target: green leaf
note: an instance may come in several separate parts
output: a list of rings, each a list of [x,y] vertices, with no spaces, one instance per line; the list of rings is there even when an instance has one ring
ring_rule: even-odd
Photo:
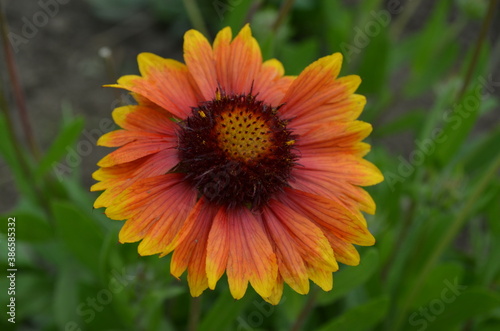
[[[345,330],[354,331],[373,330],[376,325],[380,322],[387,313],[389,306],[389,298],[386,296],[382,296],[366,303],[355,307],[349,310],[340,316],[330,321],[317,330],[318,331]]]
[[[66,324],[70,321],[78,321],[78,317],[76,311],[78,304],[78,288],[76,278],[77,278],[72,271],[71,264],[66,264],[66,266],[59,272],[56,284],[52,303],[55,321],[61,330],[65,330]]]
[[[467,173],[472,173],[476,171],[481,171],[486,165],[490,164],[495,155],[494,151],[498,148],[498,143],[500,140],[500,126],[493,129],[478,141],[464,157],[464,168]]]
[[[3,113],[0,113],[0,154],[8,166],[12,174],[17,187],[24,196],[28,197],[32,201],[36,201],[36,194],[29,176],[27,176],[26,171],[30,172],[32,169],[24,169],[18,158],[20,156],[28,161],[26,154],[23,148],[19,145],[15,146],[8,133],[7,122]],[[4,185],[10,183],[10,177],[6,180],[2,178],[0,184]],[[19,154],[15,153],[17,148],[19,150]]]
[[[232,324],[236,321],[241,321],[241,317],[238,317],[241,313],[250,303],[253,299],[253,303],[258,302],[256,295],[253,291],[248,291],[242,299],[235,301],[230,294],[228,290],[224,290],[219,295],[219,297],[211,307],[210,311],[204,317],[200,324],[199,330],[204,331],[212,331],[231,330]]]
[[[17,306],[16,307],[16,322],[22,320],[35,316],[50,316],[52,312],[50,309],[51,307],[51,296],[53,292],[53,281],[47,274],[43,274],[40,270],[33,271],[29,270],[24,270],[16,274],[16,294],[15,294]],[[8,293],[6,289],[4,293]],[[2,276],[3,279],[6,276]]]
[[[464,267],[459,263],[444,263],[439,265],[432,271],[430,273],[424,284],[412,303],[411,308],[417,308],[426,304],[441,294],[447,283],[446,280],[456,280],[458,284],[462,284],[461,282],[464,271]]]
[[[392,121],[380,127],[376,128],[373,134],[378,137],[382,137],[396,134],[407,131],[411,131],[416,132],[422,125],[425,119],[425,112],[420,109],[407,112],[399,116]]]
[[[35,213],[27,211],[14,211],[9,213],[9,215],[1,215],[2,219],[14,219],[16,239],[22,241],[34,242],[41,241],[46,241],[52,238],[52,229],[45,218]],[[7,234],[8,232],[8,222],[6,221],[0,223],[0,232]]]
[[[319,48],[319,44],[317,40],[313,38],[311,38],[301,42],[285,44],[280,47],[279,52],[278,58],[282,60],[287,75],[297,75],[312,62],[316,60]],[[293,54],[293,56],[281,56],[286,54]]]
[[[482,103],[481,99],[476,94],[476,88],[474,87],[467,92],[461,99],[459,103],[455,105],[452,109],[447,110],[445,114],[443,114],[443,118],[446,123],[443,129],[442,137],[444,142],[437,145],[436,155],[441,164],[447,164],[449,161],[460,148],[474,126],[479,117],[480,109]]]
[[[387,33],[382,32],[371,39],[369,44],[360,53],[361,61],[357,74],[363,79],[363,81],[358,92],[356,93],[365,94],[378,94],[383,89],[387,88],[386,84],[389,66],[388,67],[390,45]]]
[[[221,24],[221,28],[227,26],[231,27],[233,33],[240,30],[246,22],[245,23],[245,19],[247,19],[247,15],[252,5],[257,6],[260,1],[248,0],[230,1],[220,0],[216,0],[212,2],[212,6],[218,19]]]
[[[53,164],[58,162],[62,157],[68,153],[68,148],[74,145],[77,140],[81,134],[84,126],[84,122],[83,118],[79,117],[68,123],[64,126],[40,162],[38,167],[35,172],[36,178],[39,178],[45,174],[51,168]]]
[[[85,265],[97,274],[99,269],[99,260],[100,248],[103,242],[103,236],[101,230],[92,219],[87,217],[76,207],[71,203],[59,201],[53,201],[51,205],[55,219],[60,240],[69,251]]]
[[[353,40],[354,36],[353,29],[353,15],[347,10],[345,5],[337,1],[322,0],[320,6],[320,13],[323,23],[326,42],[327,52],[330,53],[341,51],[345,54],[349,50],[354,50],[356,55],[357,49]]]
[[[371,276],[377,268],[379,264],[379,255],[376,249],[370,248],[361,258],[361,263],[357,266],[349,266],[343,267],[340,271],[335,273],[334,284],[334,289],[330,292],[321,292],[318,297],[318,303],[321,305],[327,305],[332,303],[340,298],[349,292],[365,283]]]
[[[500,297],[498,293],[494,293],[487,289],[478,287],[463,289],[458,286],[451,280],[447,287],[443,287],[443,292],[437,296],[425,306],[409,315],[409,330],[426,328],[427,331],[433,331],[452,330],[473,317],[484,315],[490,311],[500,306]]]
[[[405,93],[407,96],[414,97],[419,95],[425,91],[437,81],[453,65],[458,54],[458,46],[455,41],[456,36],[460,30],[457,26],[450,26],[447,18],[450,12],[451,0],[436,2],[430,18],[423,29],[417,33],[414,51],[411,55],[411,78],[405,86]],[[436,33],[436,31],[441,31],[441,33]]]

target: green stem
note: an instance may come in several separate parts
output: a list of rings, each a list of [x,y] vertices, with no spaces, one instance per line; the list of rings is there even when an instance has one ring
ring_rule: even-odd
[[[196,331],[198,328],[199,321],[201,312],[201,298],[199,297],[192,297],[191,300],[190,311],[188,328],[186,329],[189,331]]]
[[[404,301],[403,306],[396,318],[393,330],[398,330],[405,316],[410,303],[414,300],[416,296],[419,292],[432,269],[445,250],[457,235],[466,222],[467,218],[473,210],[475,203],[480,197],[500,168],[500,156],[499,154],[492,164],[487,170],[476,186],[452,223],[423,267],[418,275],[410,293]]]
[[[293,325],[291,329],[291,331],[297,331],[301,330],[302,326],[303,326],[315,305],[316,304],[316,300],[319,292],[319,287],[315,286],[313,286],[309,294],[308,300],[307,301],[298,316]]]
[[[40,151],[33,133],[32,127],[29,118],[24,95],[20,82],[16,64],[12,49],[8,37],[8,27],[2,5],[0,5],[0,33],[2,37],[2,42],[4,50],[6,63],[12,88],[19,112],[21,120],[22,127],[30,149],[34,158],[38,160],[40,157]]]
[[[209,38],[209,34],[200,9],[196,1],[197,0],[183,0],[188,16],[194,28],[202,33],[205,37]]]
[[[469,64],[465,78],[461,89],[459,93],[458,98],[459,99],[463,96],[467,89],[469,85],[472,78],[473,73],[479,59],[480,52],[485,39],[486,39],[487,33],[493,17],[498,0],[490,0],[488,8],[485,19],[483,20],[482,25],[475,47],[472,59]]]
[[[276,34],[278,30],[283,23],[286,17],[293,6],[295,0],[285,0],[285,1],[281,7],[279,14],[275,22],[272,27],[272,30],[274,34]]]

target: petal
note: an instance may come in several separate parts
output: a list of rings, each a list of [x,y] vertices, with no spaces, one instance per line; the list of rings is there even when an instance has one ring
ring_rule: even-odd
[[[277,257],[279,272],[286,283],[289,284],[292,289],[301,294],[307,294],[309,291],[309,280],[304,262],[304,258],[300,253],[298,248],[296,247],[298,243],[294,240],[293,235],[269,209],[265,209],[263,212],[263,220],[265,221],[267,230],[271,237],[272,241],[275,246],[275,252]]]
[[[335,80],[340,71],[342,60],[342,56],[339,52],[335,54],[321,58],[307,67],[293,82],[281,102],[285,104],[280,111],[288,118],[297,118],[313,116],[316,108],[324,104],[333,100],[341,100],[347,96],[345,86]]]
[[[254,82],[253,91],[259,100],[263,100],[264,102],[273,106],[274,107],[278,107],[286,92],[295,78],[290,76],[283,77],[284,73],[283,65],[277,59],[271,59],[266,61],[262,64],[261,69]]]
[[[157,153],[166,149],[175,149],[177,142],[166,136],[162,136],[152,139],[142,139],[138,136],[140,140],[131,142],[112,152],[99,161],[97,165],[101,167],[108,167],[136,160],[149,155]]]
[[[338,237],[334,234],[330,232],[325,228],[324,232],[334,252],[336,260],[344,264],[354,266],[359,264],[360,260],[360,256],[358,252],[354,246],[350,243]]]
[[[112,131],[105,134],[100,137],[97,142],[97,146],[116,147],[122,146],[135,141],[145,140],[148,141],[154,140],[158,141],[162,141],[166,137],[163,135],[146,132],[135,131],[119,130],[115,130],[117,131]]]
[[[221,207],[214,220],[208,239],[207,252],[206,269],[208,280],[208,285],[210,289],[214,289],[218,280],[221,278],[226,269],[229,253],[230,242],[229,231],[229,218],[233,218],[232,211],[228,211],[225,207]]]
[[[263,299],[267,302],[273,305],[277,305],[280,301],[283,294],[283,281],[282,277],[278,274],[277,282],[275,287],[274,287],[270,296],[268,297],[264,297]]]
[[[286,253],[292,247],[296,249],[304,260],[311,264],[321,268],[336,271],[338,266],[334,256],[332,248],[323,233],[316,225],[301,214],[295,212],[288,207],[275,200],[271,200],[263,210],[263,217],[273,238],[273,240],[277,247],[282,253]],[[283,277],[286,282],[287,278]],[[291,268],[294,266],[287,266]]]
[[[330,173],[324,171],[320,171],[298,167],[292,171],[293,180],[290,183],[291,187],[303,191],[326,197],[333,200],[343,203],[347,207],[353,207],[354,210],[359,209],[370,214],[374,214],[376,209],[375,203],[371,196],[363,189],[350,183],[338,180],[331,177]]]
[[[230,55],[227,64],[221,64],[223,59],[216,59],[216,65],[228,66],[226,74],[228,79],[228,86],[221,85],[227,94],[246,94],[250,93],[255,80],[259,73],[262,65],[262,57],[260,48],[256,40],[252,36],[249,24],[246,24],[232,42],[230,46]]]
[[[330,122],[307,126],[307,131],[297,132],[293,132],[300,134],[300,139],[297,139],[296,146],[300,151],[301,156],[308,155],[331,155],[339,153],[355,154],[361,149],[371,147],[366,144],[359,146],[359,143],[370,134],[372,130],[372,126],[368,123],[357,121],[345,123],[336,121],[330,121]],[[362,151],[365,155],[367,151],[363,150]]]
[[[183,176],[176,174],[169,174],[140,180],[131,186],[120,195],[114,205],[105,211],[108,216],[114,218],[124,218],[128,219],[120,231],[119,238],[120,242],[134,242],[143,239],[138,248],[139,255],[150,255],[164,252],[177,234],[194,204],[196,199],[196,191],[183,182]]]
[[[211,46],[206,38],[199,32],[195,30],[188,30],[184,36],[184,59],[191,75],[198,86],[205,101],[206,100],[211,100],[215,97],[215,93],[217,88],[217,78],[215,66],[215,62]]]
[[[164,109],[178,118],[186,118],[191,112],[191,107],[196,107],[201,99],[194,90],[187,66],[177,61],[170,59],[165,59],[150,53],[141,53],[138,57],[139,68],[142,76],[129,75],[123,76],[118,80],[118,84],[107,86],[113,87],[122,88],[141,95]]]
[[[166,115],[150,107],[139,105],[131,105],[115,108],[112,115],[115,122],[124,129],[131,131],[139,131],[151,133],[165,134],[173,137],[178,129],[178,125],[174,122]]]
[[[305,216],[318,225],[333,233],[338,237],[354,244],[365,246],[369,246],[374,244],[375,240],[366,227],[365,223],[361,220],[357,214],[353,213],[341,204],[329,199],[319,196],[297,190],[285,188],[286,194],[280,195],[280,199],[284,204],[298,213]]]
[[[370,162],[362,158],[347,154],[340,154],[333,156],[303,156],[300,160],[300,166],[294,168],[301,171],[309,171],[318,172],[325,175],[333,180],[337,182],[342,182],[360,186],[369,186],[377,184],[383,181],[383,176],[379,169]]]
[[[314,112],[311,113],[306,116],[297,117],[290,123],[290,127],[297,132],[304,130],[305,131],[309,130],[308,126],[327,121],[339,121],[346,122],[355,120],[359,117],[366,103],[366,99],[363,95],[352,94],[341,100],[336,100],[319,105],[317,107]]]
[[[333,286],[333,275],[331,271],[327,271],[310,265],[307,266],[308,271],[308,275],[311,280],[315,283],[322,289],[325,291],[329,291],[332,290]]]
[[[226,27],[219,32],[216,37],[214,41],[213,50],[214,57],[216,62],[216,69],[217,79],[220,85],[229,93],[230,87],[232,90],[232,83],[229,74],[229,64],[231,56],[231,48],[232,32],[230,27]]]
[[[229,285],[231,293],[235,299],[240,299],[245,293],[249,281],[257,293],[263,297],[270,297],[276,284],[277,274],[277,266],[276,257],[269,242],[268,238],[263,228],[261,220],[257,220],[255,216],[247,208],[243,207],[234,209],[229,220],[229,230],[231,242],[227,267],[227,273]]]
[[[167,149],[158,153],[147,156],[131,162],[120,164],[110,167],[101,168],[94,173],[93,177],[101,182],[96,184],[91,187],[91,191],[105,190],[94,203],[94,208],[98,208],[110,206],[116,197],[128,187],[140,179],[161,175],[166,173],[179,162],[178,161],[176,150],[172,149]]]
[[[178,278],[188,268],[188,279],[191,295],[195,297],[200,295],[208,286],[206,271],[206,259],[207,241],[212,224],[218,208],[206,202],[205,198],[201,198],[196,205],[189,216],[177,238],[175,250],[172,257],[171,264],[171,274]]]

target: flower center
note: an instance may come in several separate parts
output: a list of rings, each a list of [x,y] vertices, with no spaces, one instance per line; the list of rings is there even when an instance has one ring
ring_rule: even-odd
[[[200,104],[185,121],[181,122],[178,134],[179,142],[179,163],[172,171],[185,173],[187,181],[197,188],[200,194],[212,202],[232,207],[244,205],[254,209],[258,208],[268,201],[271,196],[288,185],[291,170],[298,158],[293,152],[293,146],[296,138],[287,127],[287,122],[278,116],[278,109],[265,104],[251,95],[227,95],[218,93],[214,100]]]
[[[214,129],[217,135],[219,147],[226,153],[227,157],[236,160],[241,160],[247,162],[260,158],[272,151],[273,141],[273,132],[262,115],[256,114],[246,108],[234,108],[220,114],[216,122]]]

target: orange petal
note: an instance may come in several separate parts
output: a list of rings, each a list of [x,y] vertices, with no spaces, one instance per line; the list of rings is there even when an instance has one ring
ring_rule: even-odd
[[[145,140],[147,141],[156,140],[163,141],[166,137],[163,135],[146,132],[131,131],[123,130],[115,130],[117,131],[112,131],[105,134],[98,139],[97,144],[99,146],[113,147],[117,147],[122,146],[135,141]]]
[[[137,102],[138,106],[143,106],[155,111],[169,118],[173,118],[176,117],[165,109],[159,106],[150,100],[143,96],[139,94],[132,92],[130,92],[130,94],[134,99]]]
[[[340,154],[333,156],[305,156],[300,159],[301,170],[317,171],[320,172],[327,173],[329,177],[340,182],[345,182],[360,186],[368,186],[377,184],[383,181],[383,176],[379,169],[370,162],[362,158],[346,154]]]
[[[334,121],[307,126],[307,131],[294,131],[301,136],[297,141],[296,147],[300,150],[301,156],[306,155],[331,155],[339,153],[344,153],[353,154],[358,151],[358,144],[372,132],[372,126],[368,123],[357,121],[345,123],[335,121]],[[366,144],[363,146],[370,146]]]
[[[229,253],[230,242],[229,231],[229,218],[234,217],[231,210],[227,211],[225,207],[221,207],[214,220],[208,239],[207,252],[206,269],[208,281],[208,285],[210,289],[214,289],[218,280],[221,278],[226,269]]]
[[[258,99],[275,107],[279,106],[281,101],[294,78],[289,76],[283,77],[284,73],[283,65],[277,59],[271,59],[266,61],[262,64],[261,69],[255,80],[253,88],[254,94],[258,95]]]
[[[350,243],[338,237],[334,234],[325,229],[324,233],[333,249],[335,256],[336,260],[344,264],[354,266],[359,264],[360,260],[360,256],[358,252],[354,246]]]
[[[297,246],[301,244],[288,229],[274,214],[270,209],[271,206],[263,210],[263,219],[265,222],[267,230],[270,235],[274,245],[278,263],[279,271],[285,282],[290,285],[290,287],[300,294],[307,294],[309,291],[309,280],[304,262],[304,257],[300,252]]]
[[[96,184],[91,187],[91,191],[107,190],[100,195],[94,204],[94,208],[106,207],[112,204],[115,198],[127,188],[139,179],[161,175],[166,173],[174,166],[178,163],[176,150],[172,149],[167,149],[158,153],[147,156],[134,161],[116,165],[115,166],[102,168],[95,172],[93,175],[95,179],[101,180],[101,182]]]
[[[234,210],[229,220],[229,230],[231,242],[227,267],[227,273],[229,285],[231,293],[235,299],[240,299],[245,293],[249,280],[257,293],[263,297],[270,297],[276,284],[277,272],[276,258],[262,225],[261,220],[257,220],[255,216],[245,206]]]
[[[140,255],[150,255],[162,253],[175,237],[186,218],[190,210],[194,205],[196,197],[196,191],[182,181],[182,176],[174,176],[170,174],[146,179],[138,182],[125,191],[127,193],[119,196],[120,199],[125,199],[120,203],[123,209],[122,213],[129,215],[127,221],[120,231],[119,238],[120,242],[134,242],[143,239],[139,245],[138,250]],[[125,209],[123,205],[130,205],[137,210]],[[144,194],[141,192],[135,193],[140,189],[150,193]],[[111,212],[119,213],[108,207]],[[125,198],[129,195],[128,199]]]
[[[171,59],[165,59],[150,53],[141,53],[138,57],[139,68],[142,76],[129,75],[123,76],[118,80],[118,84],[108,86],[113,87],[122,88],[141,95],[157,105],[161,107],[178,118],[185,118],[191,114],[191,107],[196,107],[201,99],[196,93],[191,81],[186,65]]]
[[[215,66],[215,62],[211,46],[205,37],[199,32],[195,30],[188,30],[184,36],[184,59],[191,75],[198,86],[205,101],[206,100],[211,100],[215,97],[215,93],[217,88],[217,79]]]
[[[355,120],[359,117],[366,103],[366,99],[364,96],[355,94],[345,96],[347,93],[342,94],[346,97],[341,100],[337,100],[329,101],[325,103],[317,105],[315,111],[310,113],[306,116],[295,117],[290,124],[289,127],[295,131],[308,130],[308,125],[315,125],[318,123],[332,121],[339,121],[346,122]]]
[[[322,289],[325,291],[329,291],[332,290],[333,286],[333,275],[331,271],[327,271],[310,265],[307,266],[308,271],[308,275],[311,280],[315,283]]]
[[[282,277],[278,274],[276,285],[273,289],[272,294],[268,297],[267,297],[262,298],[267,302],[273,305],[277,305],[280,301],[283,294],[283,281]]]
[[[231,56],[231,48],[232,32],[230,27],[226,27],[219,32],[216,37],[214,41],[213,50],[214,58],[216,62],[216,69],[217,79],[220,84],[228,93],[232,88],[232,84],[231,79],[229,73],[229,64]]]
[[[166,149],[173,149],[177,146],[177,142],[172,140],[170,137],[161,136],[154,138],[134,141],[127,144],[112,152],[99,161],[97,165],[101,167],[108,167],[123,163],[130,162],[149,155],[154,154]]]
[[[351,243],[364,246],[369,246],[375,244],[375,239],[368,230],[364,222],[356,214],[351,212],[347,208],[333,200],[312,194],[293,189],[285,189],[286,194],[280,195],[280,199],[284,204],[298,213],[303,215],[334,234],[340,238]]]
[[[166,115],[152,108],[140,105],[132,105],[115,108],[112,114],[114,120],[121,128],[131,131],[138,131],[162,134],[170,136],[174,136],[179,126]]]
[[[280,110],[285,117],[297,120],[303,117],[313,116],[317,108],[325,103],[342,100],[348,96],[347,89],[342,83],[336,81],[336,77],[340,71],[342,60],[342,56],[339,52],[335,54],[321,58],[307,67],[292,83],[282,101],[285,105]]]
[[[345,180],[340,180],[327,171],[324,171],[313,168],[307,168],[299,166],[293,170],[292,175],[293,179],[290,183],[291,187],[295,188],[299,190],[323,196],[333,200],[341,202],[348,207],[352,206],[356,206],[356,208],[371,214],[375,213],[376,206],[371,196],[363,189]]]
[[[262,64],[262,57],[260,48],[256,40],[252,36],[249,24],[246,24],[232,42],[230,46],[231,50],[229,60],[227,64],[227,72],[229,80],[229,86],[222,86],[227,93],[246,94],[250,92],[253,84],[260,71]],[[216,59],[216,63],[220,66],[220,60]]]
[[[321,268],[335,271],[339,268],[334,257],[333,251],[327,239],[319,228],[302,214],[295,212],[287,206],[275,200],[271,200],[263,210],[263,217],[269,226],[270,233],[274,233],[273,239],[278,248],[283,247],[282,254],[291,247],[295,247],[301,255],[304,260],[311,264]]]
[[[188,281],[190,288],[191,295],[195,297],[200,295],[208,286],[208,282],[206,272],[206,259],[207,241],[212,224],[218,208],[206,202],[205,198],[201,198],[192,211],[178,236],[171,262],[171,272],[175,277],[179,278],[186,269],[188,269]]]
[[[171,192],[168,201],[166,201],[160,206],[161,201],[157,203],[156,209],[151,211],[150,217],[157,215],[158,220],[154,224],[150,226],[144,238],[139,245],[138,250],[140,255],[150,255],[159,253],[163,256],[171,252],[174,239],[179,232],[190,212],[196,203],[197,191],[184,182],[170,189]]]

